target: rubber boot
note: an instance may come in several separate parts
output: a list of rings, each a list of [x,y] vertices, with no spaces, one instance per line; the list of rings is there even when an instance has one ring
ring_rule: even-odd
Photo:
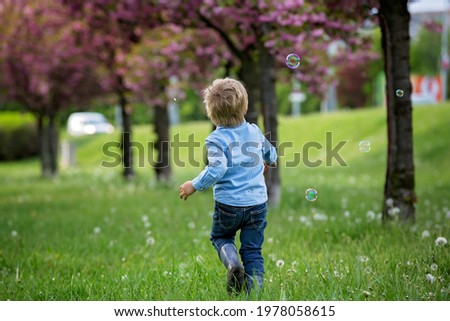
[[[223,245],[220,251],[220,258],[222,262],[227,270],[227,291],[230,295],[234,292],[238,293],[241,291],[244,280],[244,275],[245,275],[243,266],[240,261],[236,248],[233,243],[228,243]]]
[[[246,275],[245,280],[246,280],[245,287],[246,294],[249,295],[252,291],[253,290],[257,290],[255,291],[260,292],[262,288],[264,279],[262,275],[255,275],[252,277],[248,275]]]

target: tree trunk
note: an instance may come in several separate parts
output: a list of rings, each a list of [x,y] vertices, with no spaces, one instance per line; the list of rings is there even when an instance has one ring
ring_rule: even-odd
[[[132,110],[128,103],[124,92],[119,92],[119,104],[121,108],[122,116],[122,125],[123,129],[122,138],[122,144],[123,168],[124,166],[123,176],[128,180],[134,178],[133,159],[131,141],[132,136],[131,119]]]
[[[265,130],[268,140],[277,148],[278,135],[277,124],[277,111],[275,85],[276,78],[275,59],[274,57],[265,47],[261,46],[260,51],[261,88],[261,96],[262,110]],[[273,206],[278,206],[280,202],[281,198],[280,176],[278,167],[270,168],[266,171],[266,181],[268,190],[269,204]]]
[[[55,113],[51,112],[50,114],[38,113],[37,116],[37,123],[39,142],[39,156],[41,164],[41,173],[42,177],[47,178],[55,177],[58,173],[58,134],[57,127],[55,123]]]
[[[41,175],[44,177],[50,177],[51,175],[50,164],[48,140],[48,129],[44,115],[38,113],[37,118],[37,123],[39,142],[39,155],[41,166]]]
[[[157,161],[154,168],[156,175],[158,181],[169,182],[171,178],[172,174],[170,163],[170,127],[168,111],[166,107],[162,106],[155,106],[154,121],[154,127],[157,138],[155,146],[158,156]]]
[[[48,137],[48,148],[50,171],[50,176],[56,176],[58,172],[58,131],[57,127],[55,123],[55,112],[50,112],[48,119],[48,131],[47,129]]]
[[[241,79],[245,86],[248,94],[248,110],[245,117],[247,122],[257,124],[259,114],[257,106],[259,99],[260,81],[258,61],[249,56],[245,55],[243,59],[241,59],[241,66],[238,73],[239,78]]]
[[[416,199],[413,148],[412,114],[410,72],[409,51],[409,26],[410,16],[407,5],[407,0],[392,1],[386,0],[380,0],[380,7],[379,16],[382,35],[382,45],[384,54],[386,81],[387,105],[388,149],[386,179],[384,192],[383,215],[383,223],[394,219],[398,213],[400,221],[415,221],[415,205]]]

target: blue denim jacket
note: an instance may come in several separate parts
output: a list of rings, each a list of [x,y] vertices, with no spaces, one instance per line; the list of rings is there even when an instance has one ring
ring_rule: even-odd
[[[236,127],[219,127],[215,130],[207,137],[205,142],[208,153],[208,166],[192,181],[194,188],[198,191],[203,191],[213,185],[214,199],[218,202],[234,206],[248,206],[261,204],[267,201],[267,190],[263,174],[264,172],[264,163],[269,164],[276,164],[277,156],[276,150],[264,136],[257,125],[248,123],[244,121]]]

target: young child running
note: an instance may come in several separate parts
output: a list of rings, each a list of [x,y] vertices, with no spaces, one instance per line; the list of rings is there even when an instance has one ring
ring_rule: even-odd
[[[245,88],[239,81],[229,78],[215,80],[204,92],[204,101],[208,117],[217,127],[206,139],[205,143],[208,151],[208,164],[202,172],[191,181],[187,181],[180,186],[180,198],[185,200],[196,191],[203,191],[213,186],[215,204],[210,239],[227,271],[227,293],[240,292],[244,285],[248,295],[253,288],[261,289],[263,284],[264,264],[262,253],[262,247],[264,239],[264,232],[267,225],[267,190],[263,174],[266,166],[275,166],[277,159],[276,150],[264,136],[259,128],[254,124],[247,123],[244,118],[248,107],[248,97]],[[235,235],[240,230],[240,247],[239,252],[243,265],[240,260],[235,245]]]

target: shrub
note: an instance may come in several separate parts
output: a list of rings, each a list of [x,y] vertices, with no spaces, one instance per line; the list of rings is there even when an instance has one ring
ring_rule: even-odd
[[[23,159],[38,155],[39,145],[38,133],[33,115],[27,113],[13,112],[2,112],[0,115],[0,161],[7,161]]]

